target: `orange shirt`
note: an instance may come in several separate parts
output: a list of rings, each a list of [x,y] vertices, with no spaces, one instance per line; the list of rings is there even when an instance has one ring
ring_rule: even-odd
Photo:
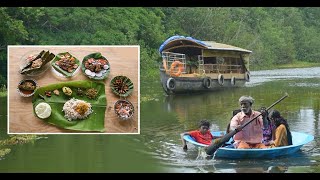
[[[234,138],[235,142],[243,141],[252,144],[261,143],[263,138],[263,133],[262,129],[263,127],[263,123],[262,116],[259,116],[258,118],[254,120],[241,130],[241,131],[234,135]],[[234,116],[231,120],[230,125],[231,128],[234,129],[239,125],[242,125],[260,114],[260,112],[251,110],[253,111],[252,112],[250,116],[247,116],[245,113],[241,112],[240,112]]]
[[[211,131],[207,131],[204,135],[199,132],[201,131],[197,130],[193,130],[195,131],[191,131],[187,133],[194,138],[196,142],[208,145],[210,145],[212,141],[213,137],[211,133],[209,132]]]
[[[274,146],[277,147],[282,146],[286,146],[288,145],[287,130],[285,126],[286,125],[280,124],[282,125],[279,125],[276,129],[275,133]]]

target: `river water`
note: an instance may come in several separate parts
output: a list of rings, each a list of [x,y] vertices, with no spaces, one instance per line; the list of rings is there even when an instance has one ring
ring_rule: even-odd
[[[220,173],[251,172],[320,172],[320,143],[319,139],[320,103],[320,68],[308,68],[260,71],[251,71],[251,81],[247,83],[245,87],[230,89],[208,93],[170,96],[166,96],[159,81],[141,82],[140,109],[141,135],[50,135],[42,136],[33,143],[12,146],[12,151],[0,160],[0,172],[176,172],[181,173],[190,172],[205,173],[209,172]],[[189,150],[184,152],[181,145],[180,133],[197,128],[197,123],[202,119],[208,119],[212,124],[211,130],[225,130],[230,120],[232,111],[239,108],[238,100],[241,95],[250,95],[256,100],[252,108],[268,107],[286,93],[290,94],[287,98],[275,106],[288,121],[292,131],[304,132],[315,136],[315,140],[303,146],[300,151],[293,156],[266,160],[259,159],[243,160],[228,160],[220,159],[204,160],[198,158],[198,150],[192,144],[188,144]],[[5,112],[1,111],[0,131],[1,139],[7,136],[4,131],[6,126],[6,117]],[[5,101],[1,99],[1,109]]]

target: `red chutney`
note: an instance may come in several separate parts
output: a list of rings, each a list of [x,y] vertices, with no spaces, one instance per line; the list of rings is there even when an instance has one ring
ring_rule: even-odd
[[[22,90],[24,89],[19,88],[20,92],[26,95],[29,95],[33,93],[35,91],[26,90]]]

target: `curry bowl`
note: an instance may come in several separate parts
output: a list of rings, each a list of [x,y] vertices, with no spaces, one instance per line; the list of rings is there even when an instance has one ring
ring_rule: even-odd
[[[17,90],[19,94],[23,97],[30,97],[34,94],[37,87],[38,86],[37,83],[34,79],[26,79],[22,80],[18,83]]]

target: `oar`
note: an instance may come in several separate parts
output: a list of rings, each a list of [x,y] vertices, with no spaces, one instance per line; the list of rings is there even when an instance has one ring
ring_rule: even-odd
[[[210,145],[206,148],[206,151],[207,155],[212,156],[212,154],[226,142],[237,133],[240,131],[250,123],[256,119],[263,114],[259,114],[259,115],[253,118],[241,126],[237,128],[229,133],[225,135],[216,143],[214,143]],[[267,111],[280,102],[287,97],[288,97],[288,94],[286,92],[285,95],[271,105],[267,108],[266,109]]]

